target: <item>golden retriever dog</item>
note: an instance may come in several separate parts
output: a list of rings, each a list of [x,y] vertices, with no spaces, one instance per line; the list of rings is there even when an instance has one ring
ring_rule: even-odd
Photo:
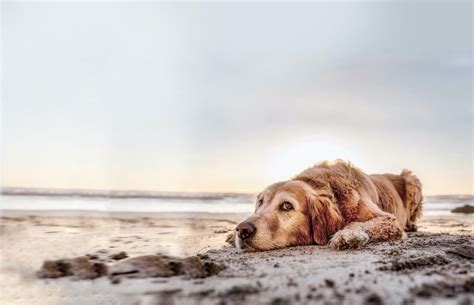
[[[416,230],[416,221],[420,218],[423,200],[420,180],[408,170],[404,170],[399,174],[382,174],[368,175],[348,162],[338,160],[332,163],[323,162],[305,170],[289,181],[278,182],[267,187],[256,198],[255,212],[237,226],[235,232],[229,236],[228,241],[241,249],[267,250],[302,245],[327,245],[336,250],[360,247],[369,242],[378,242],[399,239],[408,231]]]

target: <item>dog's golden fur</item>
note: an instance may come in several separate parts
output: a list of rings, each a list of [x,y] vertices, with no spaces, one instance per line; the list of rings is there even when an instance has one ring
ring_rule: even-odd
[[[409,170],[403,170],[400,175],[390,174],[368,175],[348,162],[338,160],[332,163],[328,162],[319,163],[297,175],[292,180],[276,183],[268,187],[258,195],[255,211],[246,221],[256,227],[251,238],[240,238],[238,233],[235,234],[235,243],[241,248],[248,248],[260,250],[266,250],[291,246],[315,244],[323,245],[328,244],[335,249],[342,249],[359,247],[368,242],[375,242],[401,238],[405,231],[416,230],[415,222],[421,217],[422,201],[421,182]],[[284,203],[291,208],[285,210],[281,209]]]

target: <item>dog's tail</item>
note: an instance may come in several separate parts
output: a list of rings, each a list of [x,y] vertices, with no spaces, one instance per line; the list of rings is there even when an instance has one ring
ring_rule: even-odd
[[[422,215],[423,196],[422,193],[422,185],[418,177],[413,174],[410,170],[405,169],[401,172],[400,177],[405,181],[405,190],[404,195],[402,198],[408,210],[410,223],[414,224]]]

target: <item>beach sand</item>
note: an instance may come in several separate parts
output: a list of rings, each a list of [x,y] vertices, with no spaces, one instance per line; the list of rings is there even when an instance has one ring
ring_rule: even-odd
[[[10,305],[77,304],[83,305],[100,304],[164,305],[181,304],[270,304],[274,305],[293,304],[457,304],[466,305],[474,303],[474,253],[474,216],[425,217],[419,224],[419,232],[408,233],[408,238],[400,241],[368,245],[363,250],[333,251],[326,247],[310,246],[263,252],[241,252],[225,244],[225,237],[245,215],[233,214],[144,214],[121,213],[23,212],[4,211],[1,224],[0,304]],[[141,279],[124,279],[114,284],[106,277],[90,280],[75,280],[69,277],[54,279],[38,279],[35,273],[41,266],[44,260],[76,257],[96,253],[111,255],[125,250],[130,257],[156,253],[177,256],[205,254],[212,260],[227,267],[217,275],[201,279],[189,279],[183,276]]]

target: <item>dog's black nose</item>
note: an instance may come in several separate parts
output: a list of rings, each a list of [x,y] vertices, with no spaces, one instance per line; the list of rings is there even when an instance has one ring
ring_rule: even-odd
[[[248,221],[243,221],[237,226],[236,231],[237,231],[240,238],[243,239],[247,239],[251,237],[255,234],[256,230],[256,228],[254,224]]]

